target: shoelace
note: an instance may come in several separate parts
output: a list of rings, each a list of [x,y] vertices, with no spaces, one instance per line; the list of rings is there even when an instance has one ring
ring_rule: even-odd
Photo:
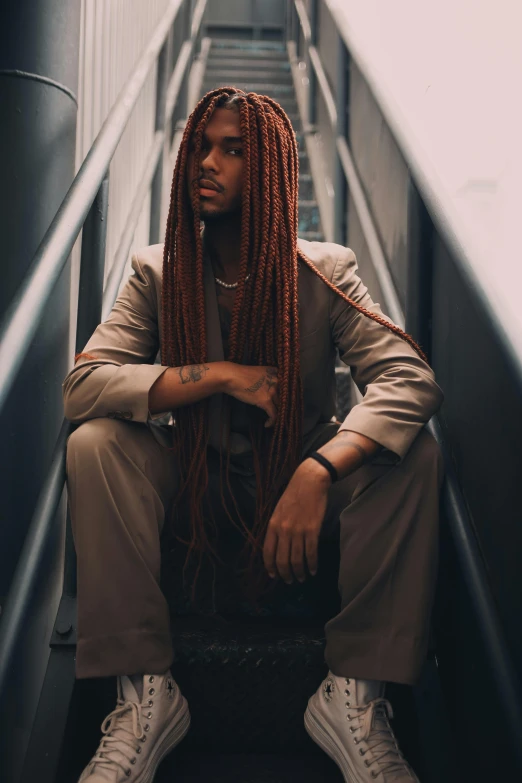
[[[96,752],[91,761],[91,772],[96,765],[109,770],[116,766],[120,768],[126,776],[130,776],[130,768],[116,758],[112,758],[108,755],[116,751],[125,756],[121,747],[110,747],[117,744],[127,746],[131,752],[128,759],[131,764],[135,764],[135,754],[140,752],[141,748],[136,749],[134,740],[143,741],[145,734],[141,722],[140,705],[134,702],[118,699],[116,708],[106,717],[101,726],[101,730],[104,735]],[[117,737],[111,736],[111,732],[116,729],[124,732],[133,737],[131,741],[119,736]],[[131,717],[132,728],[125,725],[124,717]]]
[[[356,717],[361,721],[361,733],[358,739],[358,745],[362,741],[366,742],[368,750],[360,753],[364,755],[370,750],[373,758],[364,762],[368,768],[377,762],[380,769],[372,771],[372,776],[376,777],[380,772],[392,775],[390,780],[394,780],[398,774],[403,774],[406,770],[413,781],[409,766],[399,750],[396,740],[388,720],[393,717],[393,711],[390,702],[384,698],[377,698],[367,705],[359,707],[350,707],[350,713],[354,710],[358,713]]]

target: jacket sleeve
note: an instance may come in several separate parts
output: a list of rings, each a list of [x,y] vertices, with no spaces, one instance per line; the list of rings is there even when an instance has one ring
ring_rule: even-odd
[[[373,439],[401,459],[405,456],[421,428],[441,406],[443,395],[435,380],[431,369],[404,340],[382,325],[355,310],[332,290],[330,296],[330,325],[334,341],[344,362],[350,366],[353,379],[363,396],[362,401],[353,407],[340,427],[340,431],[347,430],[354,431]],[[373,302],[366,288],[358,276],[356,259],[352,250],[339,248],[340,254],[332,274],[332,282],[353,300],[367,309],[384,317],[379,305]]]
[[[134,274],[130,276],[106,321],[97,327],[74,366],[63,382],[64,411],[66,418],[76,424],[92,418],[107,417],[126,419],[144,423],[161,415],[150,417],[148,407],[148,393],[157,378],[168,368],[154,364],[159,345],[158,310],[154,283],[150,267],[143,267],[135,255],[131,260]]]

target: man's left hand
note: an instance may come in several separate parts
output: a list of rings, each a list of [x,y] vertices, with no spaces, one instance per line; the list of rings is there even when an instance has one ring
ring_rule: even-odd
[[[317,572],[318,548],[319,535],[326,511],[328,492],[331,480],[326,469],[313,460],[305,460],[297,469],[278,503],[270,520],[265,539],[263,553],[264,563],[269,575],[274,578],[277,574],[288,584],[293,582],[294,576],[300,583],[306,579],[306,565],[311,576]]]

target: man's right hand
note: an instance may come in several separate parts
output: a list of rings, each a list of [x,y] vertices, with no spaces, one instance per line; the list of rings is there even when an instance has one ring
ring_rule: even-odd
[[[216,393],[227,393],[242,402],[261,408],[269,416],[264,427],[272,427],[276,421],[278,402],[278,388],[277,369],[273,367],[242,365],[227,361],[166,368],[165,372],[156,380],[149,391],[149,412],[153,414],[167,412],[183,406],[193,404]]]
[[[239,401],[259,407],[266,412],[268,418],[264,426],[269,427],[274,426],[279,402],[277,368],[266,366],[253,366],[243,365],[227,362],[228,368],[228,376],[224,391]]]

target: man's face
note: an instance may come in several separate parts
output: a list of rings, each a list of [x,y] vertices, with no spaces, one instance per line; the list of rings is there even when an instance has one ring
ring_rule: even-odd
[[[218,108],[214,112],[203,134],[199,171],[194,171],[194,155],[190,151],[187,162],[187,183],[190,195],[194,180],[199,184],[200,200],[200,212],[202,220],[240,212],[241,205],[243,161],[239,113],[234,110]]]

